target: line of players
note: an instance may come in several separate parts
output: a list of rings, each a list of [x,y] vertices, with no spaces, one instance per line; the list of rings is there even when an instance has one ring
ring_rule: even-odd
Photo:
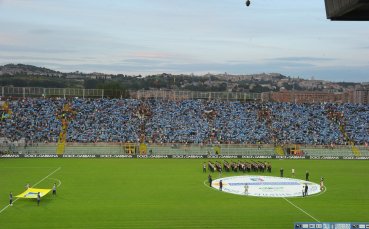
[[[233,171],[234,172],[244,172],[242,173],[249,172],[267,172],[271,173],[272,167],[271,163],[258,161],[245,162],[241,161],[236,162],[232,161],[233,162],[223,161],[223,163],[222,163],[218,161],[213,162],[209,161],[208,163],[204,162],[203,165],[203,172],[206,173],[207,169],[212,172],[216,172],[216,171],[221,173],[223,170],[227,172]]]

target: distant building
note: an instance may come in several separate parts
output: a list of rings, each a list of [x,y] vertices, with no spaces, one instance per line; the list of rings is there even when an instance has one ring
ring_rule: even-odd
[[[369,87],[364,88],[356,89],[352,92],[352,101],[350,102],[357,104],[369,104]]]
[[[316,92],[314,90],[313,92],[307,91],[283,91],[279,92],[271,92],[263,93],[262,97],[263,101],[283,102],[298,103],[320,103],[325,102],[340,103],[344,103],[343,98],[344,98],[343,93]]]
[[[324,102],[337,103],[344,103],[365,104],[369,104],[369,86],[362,86],[350,91],[336,93],[328,92],[293,91],[268,92],[262,93],[262,101],[282,102],[299,103],[320,103]]]

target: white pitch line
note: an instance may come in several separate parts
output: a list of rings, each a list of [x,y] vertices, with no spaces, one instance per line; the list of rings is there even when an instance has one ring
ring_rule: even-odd
[[[294,204],[286,198],[284,197],[282,198],[292,205],[304,213],[317,222],[321,222],[318,220],[314,217],[301,208]]]
[[[61,186],[62,182],[58,179],[52,178],[48,178],[48,179],[56,181],[58,181],[58,183],[57,187]]]
[[[33,187],[37,185],[46,179],[53,174],[61,169],[61,167],[58,167],[58,168],[48,175],[38,182],[31,187]]]
[[[320,221],[311,215],[301,208],[294,204],[286,198],[284,197],[282,198],[285,200],[296,208],[298,209],[310,217],[317,222],[321,222]],[[324,191],[317,195],[309,196],[311,197],[318,196],[326,191],[327,189],[328,188],[324,187]],[[204,185],[211,189],[213,188],[211,187],[210,186],[206,184],[207,180],[204,180]],[[294,197],[297,198],[299,197]]]
[[[45,177],[41,180],[32,186],[33,187],[37,185],[46,179],[53,174],[61,169],[61,167],[58,167],[58,168]],[[3,209],[0,210],[0,214],[7,209],[10,205],[5,206]],[[13,203],[14,203],[20,198],[18,198],[14,200]]]

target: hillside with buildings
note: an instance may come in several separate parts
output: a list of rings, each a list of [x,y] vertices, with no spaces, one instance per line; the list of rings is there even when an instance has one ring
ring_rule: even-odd
[[[202,75],[187,74],[170,74],[166,73],[144,76],[138,75],[116,74],[72,72],[67,73],[51,70],[46,68],[29,65],[19,64],[8,64],[0,67],[0,86],[13,87],[28,87],[61,88],[97,89],[130,91],[130,93],[138,95],[143,91],[151,91],[150,93],[142,93],[142,96],[156,94],[152,91],[184,91],[205,92],[250,93],[263,93],[260,97],[265,101],[304,102],[317,102],[321,101],[332,102],[354,102],[367,103],[369,83],[340,82],[336,82],[287,76],[277,73],[265,73],[246,75],[234,75],[226,73],[220,74],[212,74],[210,73]]]

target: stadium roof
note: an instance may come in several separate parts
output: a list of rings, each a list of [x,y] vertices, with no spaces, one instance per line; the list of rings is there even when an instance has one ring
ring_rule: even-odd
[[[369,0],[325,0],[327,18],[332,20],[343,21],[369,21]]]

